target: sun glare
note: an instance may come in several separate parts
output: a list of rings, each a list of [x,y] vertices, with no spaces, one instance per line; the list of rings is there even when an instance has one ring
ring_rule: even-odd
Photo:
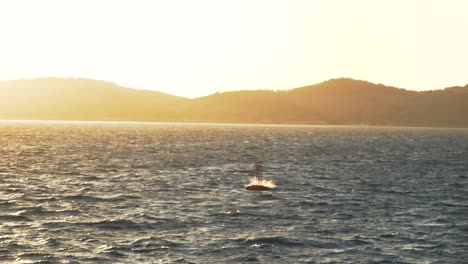
[[[150,89],[191,97],[206,95],[217,91],[247,89],[287,89],[310,84],[337,77],[349,77],[384,83],[410,89],[437,89],[467,82],[464,71],[468,66],[468,37],[464,34],[468,20],[464,11],[468,6],[467,1],[373,1],[369,0],[347,1],[334,0],[320,1],[299,0],[295,1],[223,1],[211,0],[189,1],[129,1],[51,0],[37,1],[20,0],[0,2],[0,29],[2,33],[2,42],[0,46],[0,80],[53,76],[70,77],[85,77],[110,81],[135,88]],[[451,65],[451,70],[446,72],[446,65]]]

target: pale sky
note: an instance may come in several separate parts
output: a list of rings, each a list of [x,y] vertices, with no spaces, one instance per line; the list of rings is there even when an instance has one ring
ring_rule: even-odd
[[[254,89],[288,89],[321,82],[331,78],[348,77],[414,90],[440,89],[449,86],[468,84],[468,1],[463,0],[229,0],[30,0],[0,0],[0,80],[41,77],[84,77],[109,81],[132,88],[151,89],[188,97],[208,95],[217,91]]]

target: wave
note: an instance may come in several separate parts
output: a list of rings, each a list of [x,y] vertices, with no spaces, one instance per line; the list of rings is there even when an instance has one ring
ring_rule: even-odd
[[[253,256],[244,256],[240,257],[237,257],[229,259],[227,263],[257,263],[262,262],[257,257]]]
[[[38,205],[39,206],[18,207],[14,209],[19,210],[11,215],[20,215],[24,216],[29,215],[40,215],[44,214],[47,210],[42,206]]]
[[[136,196],[130,195],[125,195],[105,196],[95,196],[79,194],[74,194],[76,195],[72,195],[64,196],[63,199],[66,200],[78,201],[91,202],[112,202],[123,201],[131,199],[136,199],[140,197]]]
[[[44,211],[44,214],[55,214],[67,216],[74,216],[82,214],[83,213],[79,210],[75,209],[66,209],[64,210],[48,210]]]
[[[379,237],[384,238],[393,238],[397,235],[394,233],[385,233],[380,235],[379,236]]]
[[[225,216],[235,217],[243,215],[243,213],[239,210],[230,210],[228,211],[222,211],[218,212],[218,215]]]
[[[299,247],[303,247],[307,244],[302,241],[295,239],[285,237],[281,236],[274,236],[270,237],[264,237],[252,238],[248,238],[240,242],[243,244],[255,247],[261,246],[265,247],[266,246],[278,246]]]
[[[367,241],[360,237],[355,237],[352,239],[348,241],[352,242],[355,245],[364,245],[372,243],[368,241]]]
[[[8,215],[0,215],[0,221],[17,222],[29,222],[33,221],[33,220],[23,215],[14,215],[10,214]]]
[[[105,219],[107,220],[95,221],[72,222],[70,221],[54,221],[46,222],[42,223],[42,225],[52,229],[63,228],[78,226],[89,227],[94,229],[117,230],[137,230],[152,229],[156,226],[154,224],[143,222],[145,223],[140,223],[127,219],[117,219],[109,220]]]
[[[14,200],[10,200],[8,201],[0,201],[0,208],[3,208],[15,206],[18,203]]]
[[[17,211],[8,215],[21,216],[38,216],[57,215],[61,215],[72,216],[81,214],[80,210],[75,209],[55,210],[48,209],[40,205],[37,206],[21,207],[14,208],[19,211]]]
[[[83,225],[90,226],[102,229],[120,230],[129,229],[149,229],[153,228],[153,225],[149,223],[138,223],[134,221],[127,219],[118,219],[116,220],[105,220],[94,222],[88,222],[78,223]]]
[[[20,244],[15,241],[9,240],[11,241],[2,241],[2,249],[5,249],[10,252],[19,251],[23,251],[30,250],[31,248],[30,246],[22,244]],[[0,260],[2,260],[1,258]]]
[[[34,263],[38,264],[45,263],[43,264],[50,263],[54,263],[57,261],[53,256],[49,254],[41,253],[33,252],[35,253],[27,253],[19,254],[17,255],[17,259],[20,259],[24,261],[20,263]]]
[[[282,236],[264,236],[266,237],[251,238],[240,240],[238,239],[242,245],[246,245],[250,247],[257,248],[279,247],[306,248],[317,248],[330,249],[330,248],[334,249],[339,247],[339,241],[325,241],[304,239],[294,238],[290,238]]]
[[[134,253],[149,253],[157,251],[165,250],[169,250],[173,248],[181,246],[182,245],[166,239],[162,239],[154,236],[149,236],[136,239],[130,242],[117,244],[118,245],[110,245],[106,244],[100,246],[95,249],[95,253],[103,253],[115,257],[125,257],[127,252]]]
[[[94,251],[96,253],[109,255],[109,256],[121,258],[126,256],[125,254],[120,251],[128,251],[130,250],[124,247],[114,246],[113,246],[105,244],[106,245],[102,245],[95,248]]]
[[[335,213],[332,215],[333,219],[348,220],[353,218],[356,216],[353,214],[349,213],[337,212],[339,213]]]
[[[132,251],[137,252],[150,252],[156,250],[166,250],[182,246],[182,244],[171,241],[166,239],[162,239],[157,237],[151,236],[147,237],[139,238],[133,241],[128,244]]]

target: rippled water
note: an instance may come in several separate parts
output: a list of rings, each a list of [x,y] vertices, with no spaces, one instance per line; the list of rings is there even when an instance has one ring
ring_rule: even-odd
[[[191,125],[165,124],[58,123],[4,122],[0,124],[0,262],[12,263],[331,263],[464,263],[468,258],[468,130],[397,128]],[[265,177],[277,182],[278,188],[272,191],[252,192],[244,190],[256,160],[264,161]]]

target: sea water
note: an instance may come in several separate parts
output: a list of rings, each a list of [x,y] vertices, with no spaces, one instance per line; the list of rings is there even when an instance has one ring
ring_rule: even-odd
[[[288,126],[221,125],[43,122],[1,122],[0,127],[0,262],[7,263],[428,263],[465,263],[468,259],[468,129],[458,129]],[[263,161],[265,178],[276,182],[278,187],[271,191],[246,191],[244,187],[254,175],[254,161]]]

